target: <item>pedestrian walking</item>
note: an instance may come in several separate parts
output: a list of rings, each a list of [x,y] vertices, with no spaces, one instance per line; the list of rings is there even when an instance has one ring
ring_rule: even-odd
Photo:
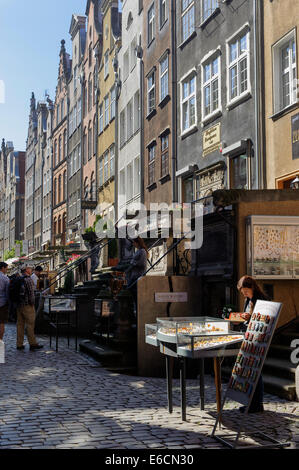
[[[4,262],[0,262],[0,340],[2,340],[4,335],[5,327],[5,323],[7,323],[9,315],[9,279],[7,275],[6,276],[8,265]]]
[[[34,305],[35,303],[34,284],[31,277],[32,273],[32,267],[26,267],[23,275],[20,279],[18,293],[16,293],[17,311],[17,350],[24,350],[24,344],[23,346],[25,326],[26,326],[26,332],[31,351],[43,348],[43,346],[37,343],[34,332],[35,322],[35,309]]]
[[[35,290],[37,290],[37,283],[41,275],[41,273],[43,270],[44,269],[40,266],[36,266],[33,273],[32,273],[31,277],[33,281]]]

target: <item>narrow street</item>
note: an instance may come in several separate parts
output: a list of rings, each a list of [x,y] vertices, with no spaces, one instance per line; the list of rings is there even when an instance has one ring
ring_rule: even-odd
[[[200,411],[199,402],[199,390],[197,381],[189,379],[187,394],[187,422],[183,423],[180,416],[180,407],[179,380],[174,380],[174,411],[172,415],[168,415],[167,406],[166,385],[164,379],[132,377],[109,372],[104,369],[95,361],[80,353],[76,353],[72,344],[69,350],[61,339],[59,354],[50,349],[48,338],[40,336],[39,341],[44,345],[44,349],[36,352],[30,352],[27,344],[25,351],[16,351],[15,346],[15,325],[7,325],[5,336],[6,350],[6,363],[0,365],[1,374],[0,389],[0,448],[41,448],[48,449],[57,448],[136,449],[165,449],[222,448],[210,435],[213,427],[216,407],[213,378],[206,376],[206,411]],[[261,430],[282,441],[291,441],[291,448],[299,447],[298,403],[286,401],[270,395],[265,395],[265,410],[263,414],[250,415],[247,420],[250,430]],[[239,405],[229,401],[223,420],[233,429],[240,418]]]

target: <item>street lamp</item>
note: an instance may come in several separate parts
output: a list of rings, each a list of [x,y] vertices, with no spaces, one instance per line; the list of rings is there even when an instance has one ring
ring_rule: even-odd
[[[296,175],[296,177],[290,184],[290,188],[293,189],[299,189],[299,175]]]

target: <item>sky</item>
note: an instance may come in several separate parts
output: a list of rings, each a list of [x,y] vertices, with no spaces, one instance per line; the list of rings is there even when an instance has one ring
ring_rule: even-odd
[[[85,14],[87,0],[0,0],[0,139],[5,138],[6,141],[13,141],[15,150],[22,151],[26,149],[26,144],[31,92],[35,93],[37,101],[44,99],[46,89],[49,93],[52,100],[54,96],[57,81],[60,46],[61,39],[65,39],[67,52],[71,54],[71,42],[69,32],[72,14]],[[3,97],[3,82],[5,87],[5,97]]]

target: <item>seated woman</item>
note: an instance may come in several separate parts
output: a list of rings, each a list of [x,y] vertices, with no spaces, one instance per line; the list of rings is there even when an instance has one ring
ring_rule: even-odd
[[[243,276],[239,281],[237,285],[237,289],[241,292],[245,299],[244,307],[244,311],[241,315],[245,322],[241,327],[242,331],[246,331],[257,300],[269,300],[265,294],[259,286],[255,280],[255,279],[249,276]],[[250,407],[248,411],[249,413],[262,412],[264,411],[263,406],[263,388],[264,390],[263,382],[261,374],[255,390]],[[246,407],[240,407],[240,412],[244,412]]]

